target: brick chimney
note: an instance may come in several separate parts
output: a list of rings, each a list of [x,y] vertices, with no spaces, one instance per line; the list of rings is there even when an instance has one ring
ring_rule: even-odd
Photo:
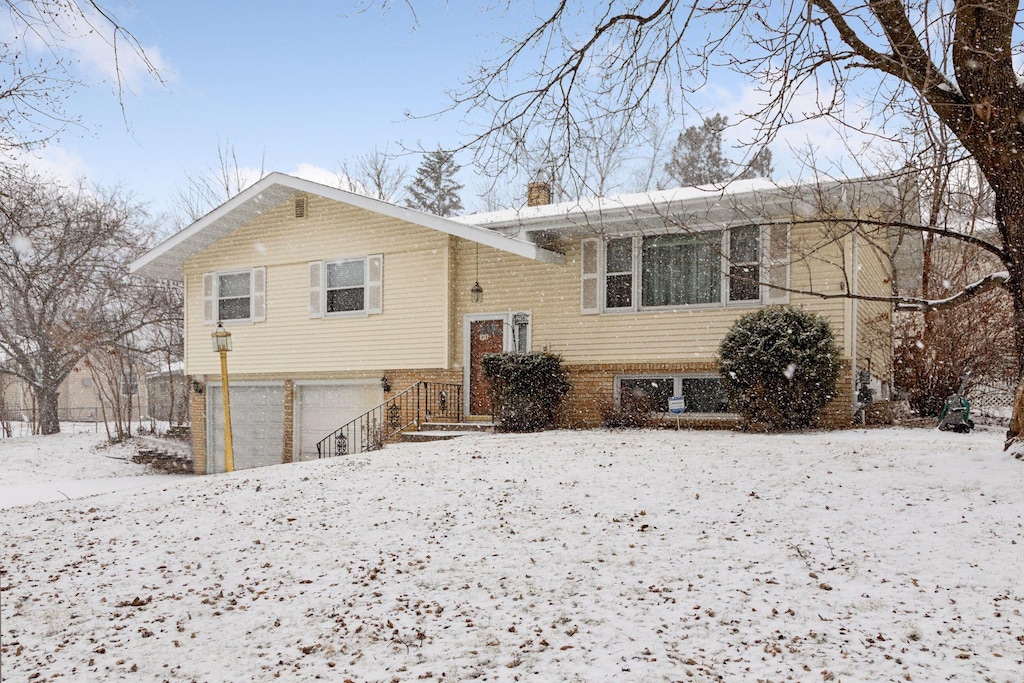
[[[551,204],[551,187],[549,183],[544,181],[529,182],[527,188],[527,206],[539,206]]]

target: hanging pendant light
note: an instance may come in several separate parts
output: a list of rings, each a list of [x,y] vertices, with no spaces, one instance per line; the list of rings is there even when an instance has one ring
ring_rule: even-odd
[[[476,279],[470,291],[471,295],[471,301],[474,303],[481,303],[483,299],[483,289],[479,283],[479,243],[476,243]]]

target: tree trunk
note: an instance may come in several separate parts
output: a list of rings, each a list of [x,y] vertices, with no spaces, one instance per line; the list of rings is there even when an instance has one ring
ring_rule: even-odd
[[[36,398],[37,406],[39,412],[38,417],[40,433],[44,435],[50,435],[60,433],[60,428],[58,412],[58,407],[59,391],[53,387],[38,387],[34,392]]]
[[[1013,305],[1014,340],[1017,363],[1017,372],[1018,386],[1015,396],[1012,414],[1006,437],[1004,448],[1019,459],[1024,459],[1024,220],[1018,219],[1015,214],[1000,211],[997,203],[997,216],[1001,224],[1001,232],[1008,257],[1006,264],[1010,275],[1007,286]]]

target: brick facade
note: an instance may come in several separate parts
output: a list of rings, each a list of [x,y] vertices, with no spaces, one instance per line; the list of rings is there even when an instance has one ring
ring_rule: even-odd
[[[194,382],[190,391],[191,427],[191,434],[193,454],[193,470],[195,474],[207,474],[207,431],[206,408],[206,395],[207,385],[204,383]]]
[[[693,374],[717,373],[717,364],[708,362],[689,363],[654,363],[571,365],[565,367],[572,388],[565,400],[559,416],[559,426],[567,428],[590,428],[602,426],[606,414],[615,407],[615,377],[622,375]],[[435,383],[462,384],[462,370],[425,369],[385,371],[371,375],[387,378],[391,390],[383,394],[386,401],[419,381]],[[849,361],[843,361],[836,398],[827,405],[822,415],[822,427],[841,428],[850,425],[853,393],[851,365]],[[206,385],[201,383],[202,393],[191,390],[192,436],[195,474],[207,473],[207,446]],[[294,458],[294,431],[295,379],[280,379],[284,387],[284,437],[282,447],[282,463],[291,463]],[[736,425],[736,419],[728,417],[683,417],[682,426],[693,428],[728,428]]]
[[[563,404],[559,417],[560,426],[570,428],[589,428],[602,426],[606,413],[614,408],[615,396],[615,377],[621,375],[695,374],[717,374],[717,364],[712,362],[694,363],[658,363],[566,365],[565,369],[572,387]],[[822,416],[822,426],[828,428],[844,428],[851,424],[852,378],[850,362],[844,359],[837,386],[837,396],[825,406]],[[698,428],[733,427],[738,423],[734,418],[702,417],[684,417],[681,422],[683,426]]]

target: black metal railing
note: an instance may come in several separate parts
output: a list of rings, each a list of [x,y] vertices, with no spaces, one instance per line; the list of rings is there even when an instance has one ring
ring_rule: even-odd
[[[462,386],[458,384],[418,382],[339,428],[316,444],[318,458],[331,457],[380,449],[388,441],[401,432],[428,420],[439,419],[461,421],[463,417]]]

